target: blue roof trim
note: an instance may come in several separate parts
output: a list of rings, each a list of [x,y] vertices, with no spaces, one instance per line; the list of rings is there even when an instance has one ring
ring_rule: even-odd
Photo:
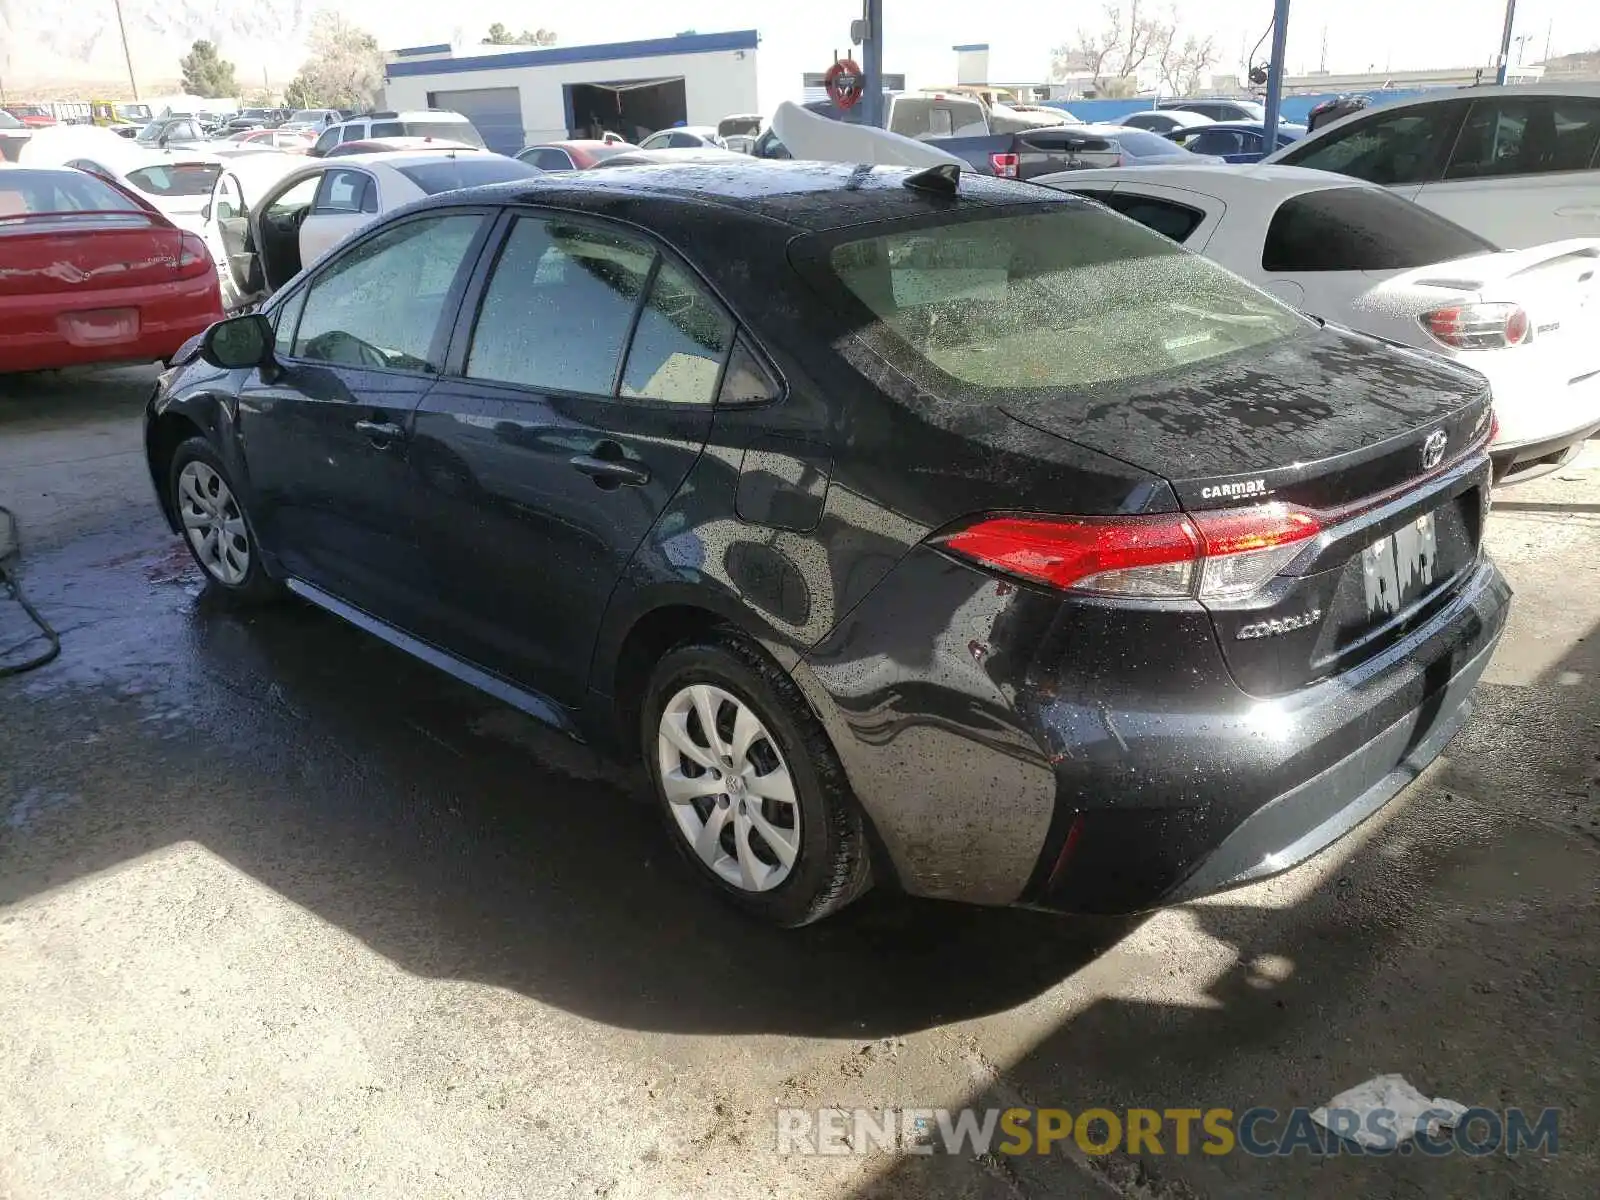
[[[618,43],[554,48],[413,62],[389,63],[386,74],[391,77],[477,72],[510,68],[551,66],[565,64],[669,56],[673,55],[756,49],[760,41],[756,29],[720,33],[700,34]]]
[[[958,45],[951,47],[955,52],[973,52],[990,50],[990,46],[986,43],[978,44]]]
[[[404,48],[392,51],[398,57],[403,57],[450,52],[453,47],[449,44],[430,45]]]

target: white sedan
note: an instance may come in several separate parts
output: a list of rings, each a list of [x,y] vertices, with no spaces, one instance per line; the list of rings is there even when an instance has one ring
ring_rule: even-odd
[[[1292,167],[1262,165],[1241,167],[1165,166],[1079,171],[1040,177],[1032,181],[1090,197],[1212,259],[1298,309],[1348,327],[1447,356],[1486,375],[1493,389],[1499,431],[1491,449],[1500,477],[1515,482],[1555,469],[1581,451],[1584,440],[1600,427],[1600,238],[1576,238],[1509,252],[1383,188],[1328,173]]]
[[[232,287],[224,286],[225,305],[235,308],[252,304],[271,294],[333,247],[384,213],[424,197],[455,189],[516,180],[544,174],[535,167],[498,154],[439,150],[413,153],[378,153],[307,161],[299,159],[262,189],[245,183],[254,155],[228,163],[228,171],[218,178],[211,202],[212,224],[207,231],[214,257],[229,263]]]

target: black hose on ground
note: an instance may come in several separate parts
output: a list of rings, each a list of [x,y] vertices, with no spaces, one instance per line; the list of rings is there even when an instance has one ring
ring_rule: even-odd
[[[20,551],[20,540],[17,530],[17,520],[10,510],[0,505],[0,589],[15,599],[24,612],[37,627],[47,644],[41,653],[19,663],[0,662],[0,678],[16,675],[42,666],[56,658],[60,652],[60,639],[58,634],[26,597],[11,569]],[[19,646],[37,639],[29,638]]]

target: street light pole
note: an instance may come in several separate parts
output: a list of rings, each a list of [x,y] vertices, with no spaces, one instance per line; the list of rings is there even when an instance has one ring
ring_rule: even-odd
[[[1277,150],[1277,133],[1280,117],[1290,0],[1275,0],[1272,33],[1272,47],[1268,74],[1263,135],[1263,149],[1268,156]]]
[[[138,91],[120,0],[113,0],[115,10],[131,87],[133,94],[132,99],[139,100]]]
[[[865,27],[862,41],[863,75],[863,123],[870,126],[884,127],[883,62],[882,0],[864,0]]]
[[[1502,86],[1506,84],[1510,50],[1515,16],[1516,0],[1507,0],[1506,10],[1496,76],[1496,84]]]

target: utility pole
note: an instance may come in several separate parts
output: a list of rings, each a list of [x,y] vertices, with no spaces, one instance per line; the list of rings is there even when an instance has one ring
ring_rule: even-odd
[[[882,52],[883,48],[883,0],[864,0],[864,24],[862,46],[864,84],[863,91],[863,124],[882,128],[885,123]]]
[[[1551,50],[1553,34],[1553,18],[1551,18],[1547,26],[1547,35],[1543,62],[1547,64],[1551,56]]]
[[[1507,0],[1505,18],[1497,66],[1496,84],[1502,86],[1506,84],[1510,50],[1515,16],[1516,0]]]
[[[1273,154],[1277,148],[1277,133],[1280,115],[1286,50],[1287,27],[1289,16],[1290,0],[1275,0],[1272,33],[1272,46],[1266,92],[1263,147],[1266,154]]]
[[[121,0],[113,0],[120,32],[130,83],[133,94],[132,99],[136,101],[139,99],[137,83],[132,62],[121,5]]]

